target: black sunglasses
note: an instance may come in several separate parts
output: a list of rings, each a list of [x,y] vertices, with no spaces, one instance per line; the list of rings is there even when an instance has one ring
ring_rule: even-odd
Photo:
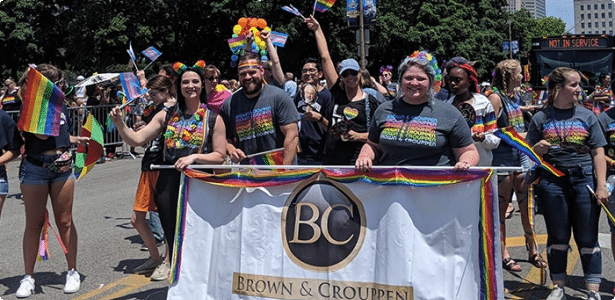
[[[344,78],[348,77],[349,75],[356,76],[358,75],[358,71],[354,70],[344,70],[346,71],[342,72],[341,76]]]

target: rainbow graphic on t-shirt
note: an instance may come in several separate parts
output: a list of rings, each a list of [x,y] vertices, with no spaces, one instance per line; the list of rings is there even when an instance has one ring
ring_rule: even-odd
[[[359,112],[357,109],[350,107],[345,107],[343,111],[344,115],[348,121],[349,120],[356,118],[358,116]]]
[[[273,123],[271,106],[268,106],[260,108],[235,116],[237,134],[239,138],[239,142],[274,133],[274,128]]]
[[[380,139],[401,141],[403,142],[434,147],[436,146],[436,135],[437,119],[433,118],[417,116],[414,117],[402,115],[388,115],[382,133],[381,131]],[[412,118],[408,121],[406,120]]]
[[[608,124],[608,128],[607,132],[608,132],[609,141],[608,141],[610,145],[615,145],[615,122],[612,122]]]
[[[545,140],[554,145],[559,145],[562,140],[583,145],[585,141],[589,135],[589,131],[587,127],[587,124],[579,120],[567,120],[563,121],[549,122],[543,126],[543,136]]]
[[[7,96],[2,99],[2,105],[13,104],[15,104],[15,97],[13,96]]]

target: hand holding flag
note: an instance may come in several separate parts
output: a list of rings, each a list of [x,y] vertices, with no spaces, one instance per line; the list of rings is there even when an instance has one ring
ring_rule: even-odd
[[[27,82],[23,99],[23,104],[19,120],[17,125],[19,130],[38,134],[54,136],[59,136],[60,128],[61,115],[65,97],[64,93],[52,82],[30,65],[27,76]]]
[[[272,31],[270,33],[270,37],[269,37],[271,41],[274,46],[283,47],[284,47],[285,44],[288,37],[288,34]]]

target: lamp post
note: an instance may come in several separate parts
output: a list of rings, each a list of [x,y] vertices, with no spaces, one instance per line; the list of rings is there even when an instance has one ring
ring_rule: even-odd
[[[511,28],[512,20],[508,19],[507,22],[508,22],[509,32],[509,43],[510,59],[514,58],[513,57],[512,42],[512,32]]]

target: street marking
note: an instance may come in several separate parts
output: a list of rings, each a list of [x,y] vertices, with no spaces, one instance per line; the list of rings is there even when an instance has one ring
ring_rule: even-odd
[[[543,269],[537,268],[530,264],[531,268],[530,270],[522,280],[521,283],[530,283],[536,286],[516,292],[505,289],[511,297],[510,299],[526,299],[533,295],[540,286],[540,276]],[[580,258],[578,250],[573,238],[571,237],[570,245],[571,249],[568,254],[567,259],[567,268],[566,273],[571,275]],[[517,237],[510,237],[506,239],[506,243],[507,247],[518,247],[525,246],[525,240],[524,236],[519,236]],[[547,234],[542,234],[540,235],[536,235],[536,241],[537,245],[546,245]],[[541,257],[546,258],[546,249],[541,252]],[[550,288],[548,285],[544,287]],[[512,291],[516,294],[511,294]]]
[[[102,298],[99,298],[100,300],[105,299],[114,299],[125,295],[134,290],[152,283],[152,281],[147,276],[133,274],[128,276],[107,284],[100,288],[75,298],[72,300],[83,300],[90,299],[96,296],[98,296],[111,289],[117,287],[121,287],[120,289],[112,294]]]

